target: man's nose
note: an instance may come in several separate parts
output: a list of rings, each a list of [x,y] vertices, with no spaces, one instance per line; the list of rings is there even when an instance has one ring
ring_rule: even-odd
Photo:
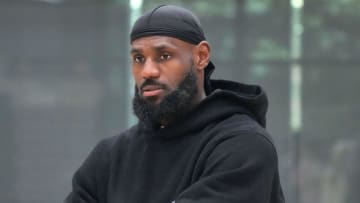
[[[158,78],[160,76],[160,72],[159,68],[156,63],[152,59],[148,59],[147,61],[146,59],[144,66],[143,65],[142,76],[144,78]]]

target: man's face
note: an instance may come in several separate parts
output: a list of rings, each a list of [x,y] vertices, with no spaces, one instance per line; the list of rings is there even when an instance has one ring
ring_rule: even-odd
[[[144,122],[153,126],[170,122],[181,116],[185,115],[192,106],[194,99],[199,92],[197,85],[198,80],[192,57],[191,46],[186,43],[176,39],[168,37],[160,37],[150,37],[142,38],[133,42],[132,47],[133,71],[136,82],[135,96],[133,102],[134,111],[138,118]]]
[[[152,36],[148,37],[144,37],[133,41],[131,46],[132,68],[138,92],[140,97],[147,101],[157,105],[163,100],[165,96],[169,94],[176,89],[180,83],[185,77],[190,70],[193,63],[192,58],[192,49],[193,45],[171,37],[161,36]]]

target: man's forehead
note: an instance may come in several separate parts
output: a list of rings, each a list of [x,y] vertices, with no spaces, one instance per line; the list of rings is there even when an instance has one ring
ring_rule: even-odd
[[[188,47],[193,46],[193,45],[173,37],[165,36],[160,36],[156,35],[158,36],[150,36],[144,37],[134,40],[131,44],[132,51],[135,50],[139,50],[147,48],[156,49],[166,48],[179,49]]]

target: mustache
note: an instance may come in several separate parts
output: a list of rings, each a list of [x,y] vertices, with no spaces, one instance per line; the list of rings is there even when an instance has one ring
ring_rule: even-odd
[[[157,86],[163,89],[167,89],[167,86],[165,84],[155,81],[157,80],[151,79],[146,79],[140,87],[141,90],[145,87],[149,85],[152,85]]]

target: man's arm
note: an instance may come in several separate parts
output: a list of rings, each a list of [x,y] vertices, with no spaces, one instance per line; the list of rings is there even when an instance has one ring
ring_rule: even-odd
[[[248,134],[234,135],[218,144],[209,156],[206,162],[204,172],[199,180],[181,193],[175,202],[178,203],[283,203],[284,201],[279,181],[277,155],[274,147],[270,140],[262,135],[252,133]]]
[[[106,170],[108,163],[108,154],[106,153],[108,145],[107,141],[103,140],[96,146],[81,166],[75,173],[73,177],[72,184],[72,190],[68,196],[63,203],[98,203],[103,202],[102,199],[106,197],[105,193],[106,193],[104,185],[106,185],[107,179],[106,174],[108,170]]]

